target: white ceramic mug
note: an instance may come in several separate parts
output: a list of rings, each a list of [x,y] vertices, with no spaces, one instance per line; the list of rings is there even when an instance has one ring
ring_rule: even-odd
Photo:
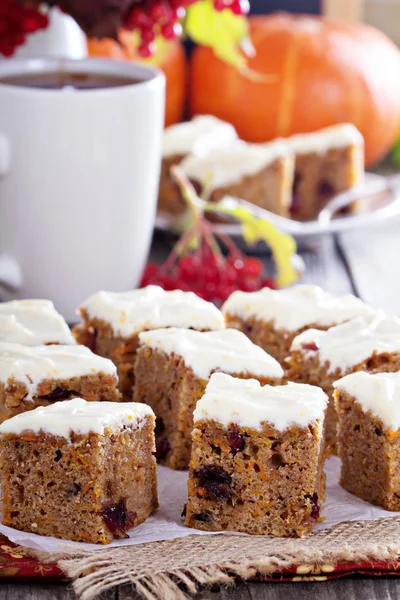
[[[127,77],[137,81],[131,85],[87,90],[65,89],[44,89],[0,84],[0,295],[2,299],[21,298],[50,298],[69,322],[76,321],[75,309],[88,295],[100,289],[127,290],[137,285],[148,254],[154,223],[161,157],[161,144],[164,115],[165,82],[163,74],[154,69],[125,62],[99,59],[69,60],[48,58],[44,59],[5,60],[0,62],[0,78],[14,75],[63,71],[74,73],[92,73]]]

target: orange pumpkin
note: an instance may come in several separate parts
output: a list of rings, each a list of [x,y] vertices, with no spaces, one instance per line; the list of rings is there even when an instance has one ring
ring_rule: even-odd
[[[179,41],[172,41],[161,48],[160,55],[160,61],[157,66],[162,69],[166,77],[166,103],[165,126],[181,121],[186,102],[187,82],[187,74],[188,68],[185,53],[183,47]],[[90,56],[104,57],[122,60],[133,60],[142,61],[137,55],[132,39],[132,35],[128,32],[120,32],[119,37],[121,44],[111,39],[104,39],[88,38],[88,51]],[[143,60],[144,64],[149,61]]]
[[[383,33],[367,25],[331,20],[321,17],[279,13],[268,16],[250,17],[250,32],[257,54],[248,62],[251,70],[271,76],[270,80],[258,81],[252,80],[217,58],[209,48],[198,47],[193,54],[190,93],[191,114],[213,114],[232,123],[242,138],[249,141],[260,142],[297,133],[313,131],[339,122],[352,122],[364,135],[366,148],[366,164],[370,165],[383,156],[391,147],[400,133],[400,51]]]

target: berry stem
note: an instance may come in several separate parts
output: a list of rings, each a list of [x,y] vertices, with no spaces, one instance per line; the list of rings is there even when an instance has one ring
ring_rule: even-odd
[[[219,245],[214,234],[213,234],[211,229],[206,222],[202,222],[202,229],[205,241],[206,241],[216,259],[217,263],[221,263],[223,260],[223,256]]]
[[[196,222],[200,222],[203,216],[206,203],[199,198],[193,185],[179,166],[171,166],[170,173],[172,178],[179,187],[182,197],[186,202]]]
[[[198,241],[200,238],[200,233],[197,224],[186,232],[181,237],[172,250],[165,262],[161,265],[160,270],[164,272],[167,272],[172,269],[175,263],[179,258],[182,255],[188,250],[195,235]]]
[[[235,258],[238,258],[243,259],[244,257],[243,253],[241,252],[239,248],[231,238],[226,234],[221,233],[219,232],[215,232],[215,236],[223,243],[228,250],[230,255]]]

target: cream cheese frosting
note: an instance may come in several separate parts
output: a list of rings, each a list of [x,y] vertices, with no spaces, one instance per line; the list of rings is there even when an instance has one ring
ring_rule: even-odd
[[[215,305],[202,299],[193,293],[179,290],[165,291],[160,287],[151,285],[141,289],[119,293],[103,291],[98,292],[85,301],[78,310],[78,315],[83,308],[87,312],[90,318],[97,318],[109,323],[115,334],[128,337],[145,330],[172,327],[192,328],[197,330],[216,329],[221,329],[225,327],[224,317]]]
[[[224,315],[236,316],[245,319],[253,317],[266,322],[272,321],[275,328],[290,331],[296,331],[308,325],[315,324],[322,326],[329,326],[349,320],[359,316],[369,317],[375,315],[376,311],[361,300],[350,294],[336,296],[324,291],[320,286],[305,284],[277,290],[267,288],[254,292],[247,292],[237,291],[232,294],[221,308]]]
[[[291,154],[281,141],[272,142],[268,144],[251,144],[239,140],[227,146],[217,149],[203,156],[188,155],[179,165],[189,178],[197,181],[211,190],[227,186],[232,184],[247,176],[255,175],[279,157]]]
[[[219,370],[225,373],[248,373],[261,377],[281,378],[284,373],[280,364],[260,347],[252,343],[243,332],[232,329],[227,329],[219,331],[202,332],[186,329],[170,328],[149,331],[139,334],[140,342],[148,347],[162,351],[168,354],[173,353],[183,358],[186,364],[199,378],[208,379],[212,371]]]
[[[76,344],[68,326],[63,318],[56,310],[52,302],[48,300],[15,300],[8,302],[0,303],[0,342],[8,342],[17,343],[29,346],[51,343],[70,344]]]
[[[390,430],[395,431],[400,430],[400,372],[371,374],[366,372],[359,372],[345,376],[332,384],[336,390],[344,392],[354,397],[361,406],[364,412],[370,411],[375,416],[381,419],[384,425]]]
[[[340,124],[324,128],[314,132],[309,133],[297,134],[281,140],[283,142],[287,144],[291,151],[297,154],[308,153],[316,153],[321,154],[326,152],[331,148],[338,148],[353,145],[364,148],[364,140],[362,135],[354,125],[349,123]]]
[[[117,377],[117,369],[111,360],[96,355],[85,346],[75,345],[53,345],[32,347],[24,346],[18,344],[0,343],[0,382],[6,384],[13,381],[25,384],[28,389],[27,399],[31,399],[35,393],[39,384],[44,380],[55,380],[67,379],[100,373]]]
[[[305,384],[292,383],[282,386],[261,385],[257,380],[251,379],[242,380],[225,374],[215,373],[211,377],[203,396],[197,403],[194,413],[194,423],[204,420],[214,420],[226,427],[233,423],[243,427],[248,427],[260,430],[265,422],[270,423],[278,430],[283,431],[293,425],[304,427],[319,420],[321,432],[323,418],[328,399],[325,393],[318,387]]]
[[[69,439],[71,433],[84,435],[92,432],[102,435],[106,429],[116,430],[121,429],[125,426],[139,428],[146,416],[155,415],[148,405],[137,403],[87,402],[81,398],[55,403],[45,407],[39,407],[31,411],[21,413],[3,422],[0,426],[0,435],[9,434],[20,434],[25,431],[39,432]]]
[[[195,117],[190,121],[172,125],[165,130],[163,138],[162,151],[164,157],[176,155],[185,155],[190,153],[196,156],[203,156],[211,151],[229,144],[235,141],[238,137],[235,128],[230,124],[210,115],[200,115]]]
[[[400,318],[378,316],[380,317],[367,319],[362,316],[324,331],[313,329],[307,330],[295,337],[292,343],[291,350],[299,350],[311,355],[317,351],[320,362],[330,361],[329,372],[339,369],[343,371],[357,365],[375,354],[388,353],[400,353]],[[318,350],[311,350],[303,347],[314,343]]]

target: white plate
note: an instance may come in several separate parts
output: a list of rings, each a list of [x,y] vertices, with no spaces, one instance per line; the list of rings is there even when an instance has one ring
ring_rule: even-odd
[[[337,232],[364,227],[382,222],[400,213],[400,183],[397,175],[392,179],[367,172],[364,185],[360,189],[369,195],[359,200],[359,207],[357,213],[330,219],[328,214],[320,214],[319,220],[301,222],[276,215],[243,201],[238,201],[251,209],[254,214],[266,218],[281,230],[290,234],[299,239],[311,236]],[[156,229],[167,231],[174,231],[175,216],[164,213],[158,213],[156,219]],[[215,224],[216,231],[226,234],[232,237],[241,237],[241,225],[237,223]],[[335,198],[329,205],[343,205],[349,196],[348,192]],[[355,190],[351,190],[351,195],[355,197]]]

